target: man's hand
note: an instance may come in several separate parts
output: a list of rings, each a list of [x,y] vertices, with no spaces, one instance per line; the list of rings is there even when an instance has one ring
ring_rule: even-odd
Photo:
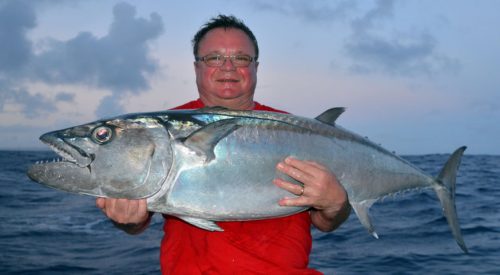
[[[101,209],[106,216],[114,222],[115,226],[130,234],[138,234],[145,230],[149,224],[152,213],[148,212],[146,199],[136,200],[105,198],[96,198],[96,206]]]
[[[278,178],[273,181],[278,186],[300,197],[294,198],[283,198],[278,203],[283,206],[308,206],[312,207],[311,212],[312,223],[321,231],[331,231],[335,229],[347,219],[351,210],[346,191],[329,169],[322,165],[312,161],[302,161],[288,156],[284,161],[277,164],[277,170],[302,183],[302,186]]]

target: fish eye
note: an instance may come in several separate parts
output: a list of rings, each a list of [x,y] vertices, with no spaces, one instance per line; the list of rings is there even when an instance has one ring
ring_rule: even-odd
[[[104,126],[100,126],[93,130],[92,137],[97,143],[102,144],[108,142],[112,137],[112,129],[111,129],[108,127]]]

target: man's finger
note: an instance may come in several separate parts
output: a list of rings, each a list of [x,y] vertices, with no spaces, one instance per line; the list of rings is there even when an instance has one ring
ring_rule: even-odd
[[[105,207],[105,198],[99,198],[101,197],[97,198],[96,199],[96,207],[100,208],[102,211]]]
[[[306,181],[310,181],[312,177],[311,175],[305,172],[300,169],[286,163],[281,162],[277,164],[277,168],[279,171],[284,173],[296,180],[302,183],[305,183]]]
[[[292,198],[284,198],[279,201],[279,205],[282,206],[310,206],[310,202],[308,198],[305,196],[298,196],[300,197]]]
[[[138,209],[139,213],[143,213],[148,212],[147,205],[147,201],[146,199],[142,199],[138,201]]]
[[[304,195],[303,194],[304,187],[300,185],[292,183],[289,182],[279,178],[276,179],[272,182],[277,185],[279,187],[286,190],[291,193],[298,196]]]
[[[288,165],[289,165],[299,170],[306,172],[311,175],[314,175],[320,172],[324,171],[328,171],[328,168],[316,162],[307,160],[300,160],[290,156],[286,158],[285,158],[284,162]]]

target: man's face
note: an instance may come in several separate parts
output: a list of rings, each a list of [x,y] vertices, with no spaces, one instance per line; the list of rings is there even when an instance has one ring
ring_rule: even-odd
[[[251,108],[248,103],[253,104],[253,96],[257,80],[257,71],[258,63],[254,61],[247,67],[235,67],[229,58],[221,67],[209,67],[202,61],[195,62],[196,80],[200,97],[208,106],[223,106],[236,109]],[[198,52],[198,57],[203,57],[209,54],[219,54],[225,56],[244,54],[255,58],[255,49],[249,37],[243,31],[231,28],[227,29],[217,28],[208,32],[200,42]]]

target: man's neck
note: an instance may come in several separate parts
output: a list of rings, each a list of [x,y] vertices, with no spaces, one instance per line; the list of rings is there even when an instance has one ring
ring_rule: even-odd
[[[200,98],[204,105],[210,107],[215,106],[219,106],[231,109],[238,110],[251,110],[255,107],[255,103],[252,98],[246,100],[238,99],[240,98],[230,99],[221,99],[213,100],[200,96]]]

